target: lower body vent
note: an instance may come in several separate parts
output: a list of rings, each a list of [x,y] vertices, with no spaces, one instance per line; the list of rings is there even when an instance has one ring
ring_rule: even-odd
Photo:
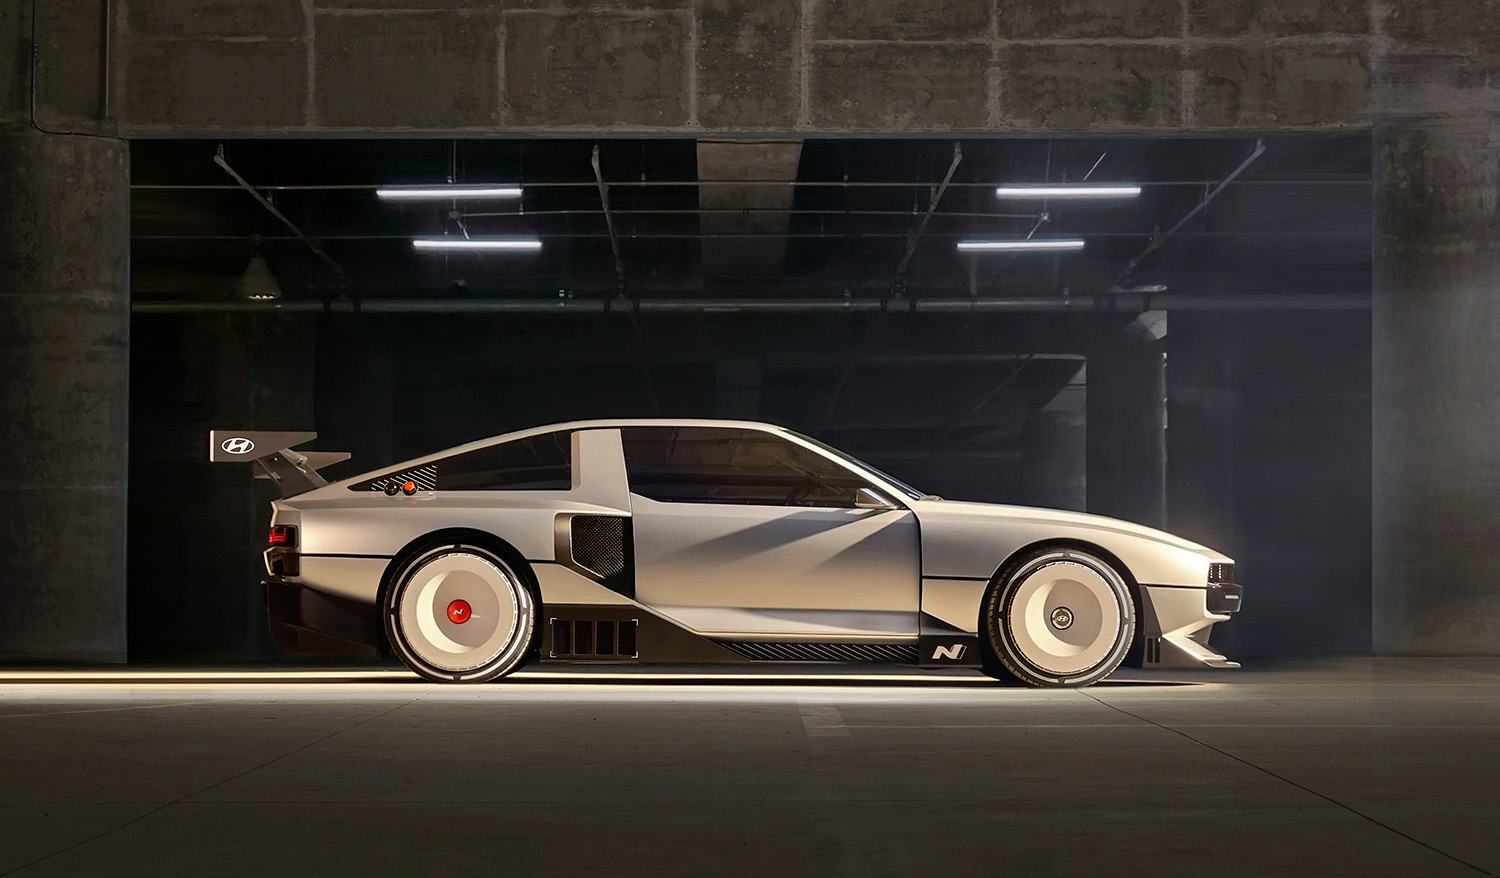
[[[915,664],[919,658],[916,644],[811,643],[801,642],[773,642],[719,641],[720,645],[748,659],[757,661],[798,662],[871,662]]]
[[[569,620],[552,618],[550,622],[551,630],[551,657],[571,659],[638,658],[637,639],[638,620]]]

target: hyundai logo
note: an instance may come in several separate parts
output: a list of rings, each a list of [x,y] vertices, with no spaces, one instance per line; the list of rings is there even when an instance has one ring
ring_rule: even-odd
[[[224,440],[221,444],[221,448],[224,452],[232,454],[246,454],[254,450],[254,444],[250,439],[242,437],[235,437]]]

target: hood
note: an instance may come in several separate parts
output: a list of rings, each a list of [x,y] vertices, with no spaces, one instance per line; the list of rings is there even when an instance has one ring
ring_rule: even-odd
[[[1060,525],[1105,531],[1149,539],[1176,548],[1201,554],[1215,560],[1230,560],[1220,552],[1160,530],[1117,519],[1086,513],[1054,509],[963,501],[937,500],[917,500],[909,504],[920,520],[923,516],[975,520],[990,520]]]

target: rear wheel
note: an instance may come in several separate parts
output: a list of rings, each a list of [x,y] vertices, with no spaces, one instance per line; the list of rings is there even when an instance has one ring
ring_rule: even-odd
[[[985,624],[989,649],[1006,673],[1028,685],[1040,687],[1077,687],[1092,684],[1114,672],[1124,659],[1134,639],[1136,612],[1129,588],[1118,571],[1098,557],[1077,549],[1042,550],[1007,567],[991,590],[985,606]]]
[[[430,681],[476,683],[490,680],[515,670],[528,654],[535,627],[536,603],[524,580],[510,564],[493,552],[471,545],[448,545],[430,547],[407,560],[394,576],[384,600],[383,612],[387,635],[393,650],[411,670]]]

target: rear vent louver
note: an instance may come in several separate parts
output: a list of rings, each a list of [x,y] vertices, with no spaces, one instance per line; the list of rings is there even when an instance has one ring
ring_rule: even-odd
[[[638,620],[567,620],[552,618],[550,622],[552,646],[551,657],[571,659],[638,658],[637,639]]]
[[[390,475],[377,478],[352,487],[362,490],[384,492],[388,486],[394,485],[398,488],[408,481],[413,482],[419,491],[436,491],[436,465],[426,465]]]

